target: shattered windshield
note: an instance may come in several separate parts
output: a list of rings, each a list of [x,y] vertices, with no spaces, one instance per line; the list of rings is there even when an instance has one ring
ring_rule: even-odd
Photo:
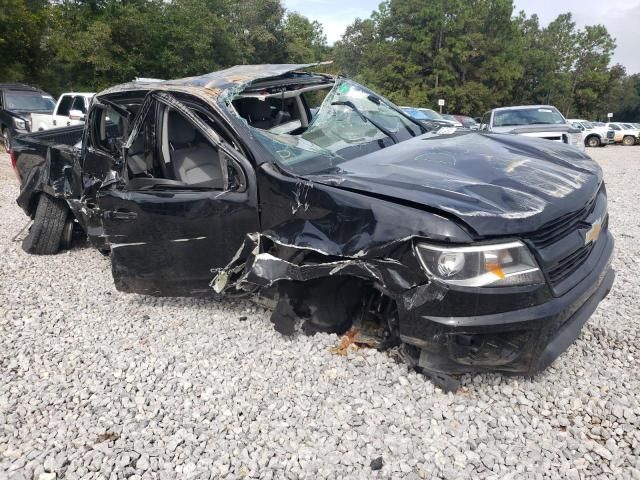
[[[330,171],[342,161],[362,156],[424,133],[421,127],[389,105],[382,99],[356,84],[347,80],[339,80],[327,95],[308,127],[298,134],[288,134],[256,129],[256,137],[273,155],[278,164],[299,174],[315,174]]]

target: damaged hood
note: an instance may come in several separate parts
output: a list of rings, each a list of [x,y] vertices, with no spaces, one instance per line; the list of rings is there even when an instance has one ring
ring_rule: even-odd
[[[580,210],[596,194],[602,179],[601,168],[589,157],[571,146],[545,140],[538,140],[520,136],[482,133],[464,133],[447,137],[427,134],[361,157],[341,162],[331,174],[306,175],[309,180],[375,197],[448,213],[463,221],[480,236],[506,235],[533,232],[546,223],[566,214]]]

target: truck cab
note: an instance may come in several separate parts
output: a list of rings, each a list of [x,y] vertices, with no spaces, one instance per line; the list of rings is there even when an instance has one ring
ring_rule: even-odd
[[[67,127],[81,124],[84,122],[91,100],[95,94],[93,93],[76,93],[70,92],[61,95],[56,104],[55,108],[51,114],[32,114],[32,131],[40,131],[47,130],[51,128]]]

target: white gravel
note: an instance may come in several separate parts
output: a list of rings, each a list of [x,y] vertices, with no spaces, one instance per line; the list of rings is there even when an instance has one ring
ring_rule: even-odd
[[[444,394],[423,377],[379,352],[363,349],[342,357],[329,351],[339,340],[334,334],[287,339],[274,332],[267,312],[243,303],[145,297],[118,293],[113,286],[108,259],[88,247],[50,257],[28,256],[12,238],[27,220],[14,201],[18,190],[6,156],[0,157],[0,479],[150,478],[453,478],[640,478],[640,386],[639,311],[640,213],[637,194],[640,175],[640,147],[611,147],[588,150],[604,166],[610,198],[611,227],[617,239],[617,279],[614,289],[584,329],[580,338],[553,366],[533,380],[491,374],[465,378],[459,394]],[[372,470],[370,463],[382,456],[382,470]]]

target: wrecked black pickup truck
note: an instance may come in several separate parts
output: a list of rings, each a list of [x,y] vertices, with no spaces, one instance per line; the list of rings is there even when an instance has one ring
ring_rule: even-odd
[[[83,230],[92,245],[110,254],[114,281],[120,291],[154,295],[259,295],[275,299],[272,319],[280,332],[351,332],[356,342],[395,348],[407,362],[435,378],[485,369],[530,375],[546,367],[575,340],[581,328],[611,287],[615,276],[610,266],[614,242],[608,230],[607,198],[601,170],[587,155],[568,145],[512,135],[465,131],[444,134],[427,130],[381,96],[347,79],[308,71],[311,65],[240,66],[202,76],[156,83],[135,82],[112,88],[95,96],[85,125],[16,137],[11,157],[22,185],[18,203],[34,221],[22,247],[31,253],[53,253],[69,244],[74,228]],[[321,105],[315,116],[310,113],[315,101]]]

